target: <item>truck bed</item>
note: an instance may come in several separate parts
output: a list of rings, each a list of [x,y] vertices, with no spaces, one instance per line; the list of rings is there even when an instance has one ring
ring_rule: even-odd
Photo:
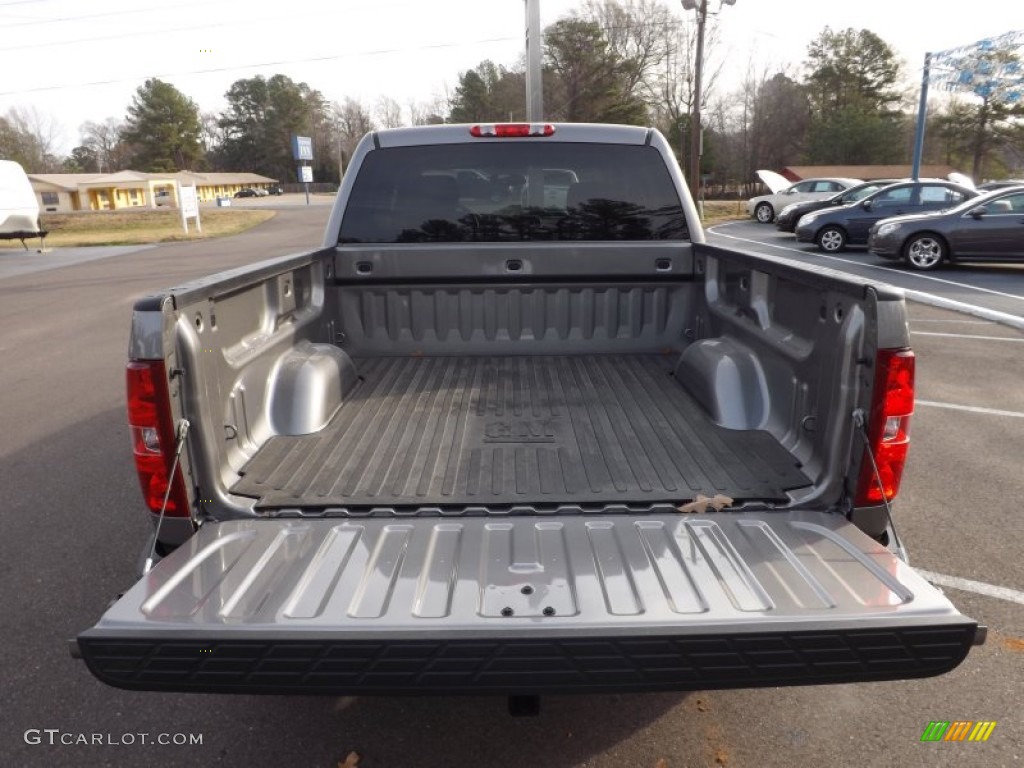
[[[325,428],[315,434],[271,437],[241,470],[231,492],[258,499],[257,508],[320,508],[417,507],[676,503],[719,492],[735,499],[785,500],[785,491],[810,484],[795,458],[766,431],[725,429],[715,424],[673,376],[672,355],[581,355],[577,356],[507,356],[387,357],[356,359],[360,381]]]

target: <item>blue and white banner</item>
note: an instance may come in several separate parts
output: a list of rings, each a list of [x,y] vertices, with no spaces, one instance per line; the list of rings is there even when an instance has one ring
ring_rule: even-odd
[[[983,99],[996,99],[1003,103],[1015,104],[1024,100],[1024,29],[981,40],[971,44],[931,54],[929,82],[945,90],[971,93]]]

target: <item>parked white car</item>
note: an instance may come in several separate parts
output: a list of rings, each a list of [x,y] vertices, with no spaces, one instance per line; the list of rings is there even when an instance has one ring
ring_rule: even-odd
[[[813,200],[824,199],[863,182],[859,179],[845,178],[811,178],[794,183],[777,173],[759,169],[756,173],[763,183],[771,190],[771,194],[754,197],[747,201],[747,213],[760,222],[767,224],[772,222],[779,211],[789,204]]]

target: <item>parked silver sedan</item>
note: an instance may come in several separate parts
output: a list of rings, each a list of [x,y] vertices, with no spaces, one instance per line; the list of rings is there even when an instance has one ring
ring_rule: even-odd
[[[746,207],[747,213],[761,223],[767,224],[772,222],[779,211],[790,204],[814,200],[826,199],[861,183],[860,179],[840,178],[812,178],[793,183],[779,174],[760,169],[757,174],[763,183],[771,189],[771,194],[758,196],[748,200]]]

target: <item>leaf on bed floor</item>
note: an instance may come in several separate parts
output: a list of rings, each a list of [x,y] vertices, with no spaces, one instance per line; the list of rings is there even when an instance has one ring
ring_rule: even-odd
[[[733,499],[724,495],[717,494],[713,497],[707,497],[702,494],[698,494],[694,500],[678,507],[679,511],[685,513],[702,513],[706,512],[709,506],[716,511],[720,511],[729,506],[733,503]]]

